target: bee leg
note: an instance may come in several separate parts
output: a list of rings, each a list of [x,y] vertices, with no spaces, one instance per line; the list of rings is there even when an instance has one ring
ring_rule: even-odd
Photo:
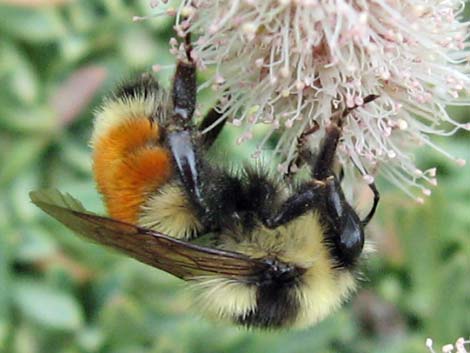
[[[186,60],[179,60],[177,65],[173,83],[172,95],[173,105],[173,113],[166,127],[166,139],[174,160],[177,171],[188,195],[199,210],[204,213],[208,212],[202,189],[201,176],[199,171],[201,162],[198,156],[196,137],[194,133],[194,123],[192,119],[195,110],[197,89],[196,78],[196,65],[191,57],[191,52],[192,48],[189,33],[185,39]]]
[[[172,93],[173,105],[173,115],[170,120],[177,128],[187,130],[192,129],[192,119],[196,104],[197,85],[196,82],[196,65],[191,57],[192,46],[190,40],[190,35],[188,34],[185,38],[186,61],[179,60],[177,64],[176,71],[174,77]]]
[[[265,220],[264,223],[268,228],[274,228],[287,223],[292,220],[315,208],[324,200],[325,179],[332,175],[332,167],[334,160],[336,148],[342,130],[335,124],[331,124],[326,130],[325,137],[322,142],[319,154],[315,156],[312,152],[303,147],[306,135],[305,133],[300,136],[298,140],[300,150],[298,158],[303,162],[308,163],[312,169],[313,180],[303,184],[296,193],[287,199],[273,216]],[[316,123],[312,128],[308,130],[307,135],[316,132],[319,127]]]
[[[329,235],[328,238],[332,240],[337,257],[341,265],[346,267],[351,265],[356,261],[362,250],[364,242],[364,236],[363,223],[359,218],[356,212],[346,200],[338,178],[333,171],[334,160],[341,133],[342,118],[348,112],[344,112],[340,120],[335,120],[326,128],[325,135],[323,140],[316,160],[312,168],[313,180],[324,181],[325,187],[321,195],[322,200],[317,205],[321,215],[326,221]]]
[[[265,225],[270,228],[274,228],[286,223],[302,215],[308,211],[319,207],[326,198],[325,193],[326,179],[331,176],[335,177],[332,170],[335,154],[341,131],[337,124],[333,123],[326,128],[325,136],[321,144],[320,151],[316,157],[309,150],[301,151],[300,154],[303,160],[311,165],[313,180],[303,184],[296,193],[287,199],[281,206],[275,215],[264,221]]]
[[[206,149],[210,148],[217,138],[222,130],[227,120],[226,118],[214,126],[208,131],[200,136],[202,146]],[[222,117],[224,112],[221,112],[215,107],[209,111],[198,126],[198,130],[201,132],[210,127],[215,123]]]
[[[306,183],[302,185],[298,192],[291,196],[282,204],[277,212],[273,215],[264,219],[263,222],[265,226],[272,229],[281,226],[315,208],[322,199],[322,193],[323,185],[316,182]]]
[[[354,110],[358,108],[358,105],[346,109],[340,114],[332,117],[330,125],[325,128],[325,136],[320,147],[320,151],[314,164],[313,165],[312,173],[314,178],[320,180],[325,180],[328,176],[333,175],[333,166],[337,148],[341,135],[344,118]],[[368,104],[380,97],[377,95],[368,95],[363,100],[363,105]]]
[[[327,226],[327,236],[333,244],[333,249],[340,266],[348,267],[354,265],[362,250],[364,243],[364,226],[372,218],[378,203],[378,194],[375,185],[371,184],[371,188],[374,193],[374,204],[372,209],[364,220],[360,220],[357,214],[346,200],[339,181],[333,170],[336,151],[341,135],[342,119],[350,112],[352,108],[343,112],[339,119],[332,119],[332,123],[325,129],[325,136],[321,144],[320,149],[314,162],[312,157],[307,159],[311,167],[313,180],[302,185],[298,192],[286,200],[275,215],[264,222],[267,227],[274,228],[286,223],[300,216],[310,210],[318,209]],[[377,98],[377,96],[372,95],[365,98],[363,102],[367,103]]]
[[[323,198],[319,205],[320,212],[326,221],[328,228],[328,237],[334,245],[333,248],[340,265],[346,267],[354,265],[362,251],[364,243],[364,228],[372,218],[378,205],[379,197],[379,193],[374,184],[369,185],[374,194],[374,203],[371,210],[364,220],[360,220],[357,214],[345,198],[339,181],[332,171],[334,159],[341,132],[342,118],[351,111],[346,109],[341,118],[326,128],[326,134],[321,146],[319,155],[312,169],[313,177],[318,180],[322,180],[326,183],[325,190],[322,194]],[[371,95],[364,99],[365,103],[371,102],[379,96]]]
[[[306,163],[311,164],[311,161],[314,160],[314,156],[312,152],[306,147],[307,141],[307,137],[319,130],[320,126],[317,121],[313,121],[312,126],[307,129],[300,134],[297,138],[297,150],[298,152],[296,157],[290,161],[286,172],[283,177],[284,180],[290,180],[295,173],[294,169],[298,169]]]
[[[333,174],[333,166],[335,158],[336,153],[336,149],[341,135],[341,129],[335,122],[325,128],[325,137],[322,142],[320,149],[312,168],[312,175],[314,179],[320,180],[324,180]]]

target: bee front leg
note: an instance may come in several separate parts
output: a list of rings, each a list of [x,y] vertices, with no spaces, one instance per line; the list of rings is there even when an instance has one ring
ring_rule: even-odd
[[[326,130],[325,137],[322,142],[319,153],[315,156],[308,150],[304,150],[300,151],[300,155],[303,161],[310,164],[313,180],[303,183],[295,194],[288,198],[274,215],[264,221],[265,225],[270,228],[274,228],[287,223],[311,210],[320,208],[321,205],[325,198],[325,188],[326,184],[325,180],[333,174],[332,169],[334,161],[336,149],[341,132],[340,127],[335,124],[331,124]],[[315,126],[313,132],[318,131],[318,126]]]
[[[299,190],[285,201],[276,212],[263,220],[264,225],[269,228],[273,229],[287,223],[311,210],[315,209],[322,198],[321,195],[323,186],[322,183],[312,182],[303,184]]]
[[[362,251],[364,243],[364,235],[363,224],[355,211],[348,202],[345,197],[341,186],[340,181],[333,171],[333,167],[337,148],[341,134],[341,128],[343,115],[339,120],[334,119],[330,125],[326,127],[325,136],[323,140],[316,160],[312,167],[312,175],[314,179],[324,182],[324,188],[321,194],[321,200],[318,202],[317,207],[324,222],[327,226],[327,238],[331,240],[333,244],[333,248],[340,265],[347,267],[353,265]]]
[[[346,109],[341,113],[336,113],[331,119],[330,125],[325,128],[325,136],[321,144],[319,153],[315,162],[312,166],[312,176],[316,179],[322,180],[334,174],[333,171],[333,166],[337,147],[341,136],[343,123],[346,116],[359,107],[358,105]],[[380,97],[377,95],[372,94],[367,96],[363,99],[363,105],[370,103]]]
[[[303,166],[305,163],[312,164],[312,162],[315,158],[314,154],[308,149],[307,144],[307,138],[311,135],[315,133],[321,128],[317,121],[313,121],[311,126],[300,134],[297,138],[297,153],[296,157],[291,160],[283,177],[284,181],[290,182],[294,174],[294,168],[297,169]]]
[[[314,179],[320,180],[324,180],[333,174],[333,167],[336,154],[336,151],[340,136],[341,136],[341,129],[335,122],[325,128],[325,136],[321,144],[319,152],[316,157],[315,161],[312,166],[312,175]]]
[[[204,134],[201,135],[201,144],[205,149],[209,149],[215,141],[219,135],[223,128],[228,118],[225,119],[218,123],[214,126],[208,131]],[[215,106],[208,112],[201,122],[198,127],[199,133],[210,127],[223,117],[224,112],[219,111]]]
[[[205,201],[200,172],[201,164],[193,119],[196,103],[197,86],[196,81],[196,65],[191,56],[192,49],[188,33],[185,39],[186,60],[178,60],[174,78],[172,91],[173,111],[166,128],[166,139],[174,160],[177,171],[189,197],[200,212],[208,212],[208,208]]]

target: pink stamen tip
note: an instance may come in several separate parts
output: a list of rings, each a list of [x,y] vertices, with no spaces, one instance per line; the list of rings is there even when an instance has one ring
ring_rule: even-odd
[[[367,184],[370,184],[374,183],[375,179],[373,176],[369,175],[365,175],[364,174],[363,179]]]
[[[430,189],[423,189],[422,192],[425,196],[430,196],[432,192]]]

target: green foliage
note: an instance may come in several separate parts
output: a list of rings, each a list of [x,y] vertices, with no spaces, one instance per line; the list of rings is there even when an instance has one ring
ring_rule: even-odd
[[[460,168],[433,153],[423,152],[419,157],[423,168],[439,165],[440,185],[424,206],[418,206],[405,195],[387,185],[379,185],[384,194],[378,217],[368,230],[377,248],[364,268],[364,281],[360,293],[340,311],[315,327],[302,331],[265,332],[249,331],[201,318],[191,304],[191,295],[177,279],[75,237],[62,226],[31,205],[27,192],[38,188],[56,187],[79,198],[87,208],[102,212],[103,208],[92,181],[89,150],[87,144],[92,125],[92,111],[108,89],[132,72],[147,70],[155,63],[165,65],[173,62],[166,44],[171,33],[168,21],[162,19],[132,24],[132,16],[148,12],[147,1],[138,2],[104,0],[99,2],[83,1],[43,7],[0,5],[0,185],[2,197],[0,201],[0,352],[24,353],[57,352],[105,353],[170,352],[352,352],[425,352],[424,339],[432,336],[437,342],[448,343],[463,335],[470,335],[470,284],[468,272],[470,268],[470,167]],[[441,142],[452,153],[470,161],[469,134],[461,134]],[[232,145],[237,131],[227,130],[220,145]],[[236,160],[246,158],[250,145],[235,149]],[[164,86],[170,83],[171,69],[159,74]],[[203,102],[210,103],[209,92],[202,92]],[[458,115],[467,120],[468,109]]]

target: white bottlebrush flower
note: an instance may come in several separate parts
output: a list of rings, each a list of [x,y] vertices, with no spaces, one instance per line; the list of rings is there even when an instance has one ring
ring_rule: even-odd
[[[328,124],[333,113],[356,105],[361,106],[347,117],[339,150],[339,159],[350,175],[354,165],[368,182],[373,182],[375,173],[381,173],[420,202],[424,199],[416,195],[416,187],[425,195],[432,193],[422,181],[435,186],[435,167],[422,172],[415,164],[412,147],[428,145],[462,165],[466,161],[450,155],[430,140],[431,135],[450,135],[460,128],[470,130],[470,124],[460,124],[452,119],[446,110],[448,106],[470,104],[470,78],[467,74],[470,51],[467,44],[469,23],[460,18],[466,2],[457,0],[183,0],[176,10],[176,32],[181,34],[189,30],[195,34],[192,55],[201,70],[212,66],[216,73],[207,84],[214,88],[226,109],[223,118],[228,117],[233,124],[245,127],[240,143],[252,136],[251,131],[256,124],[269,124],[269,132],[259,146],[260,150],[271,134],[277,131],[281,133],[275,152],[284,159],[283,168],[295,157],[298,136],[315,123],[322,129],[310,136],[311,146],[317,146],[323,128]],[[379,99],[362,107],[364,97],[371,94],[381,95]]]
[[[455,345],[453,344],[447,344],[442,347],[442,352],[445,353],[469,353],[466,346],[470,345],[470,340],[466,340],[462,337],[459,337],[455,343]],[[434,351],[433,343],[432,339],[428,338],[427,337],[425,344],[428,349],[430,353],[436,353],[435,349]]]

